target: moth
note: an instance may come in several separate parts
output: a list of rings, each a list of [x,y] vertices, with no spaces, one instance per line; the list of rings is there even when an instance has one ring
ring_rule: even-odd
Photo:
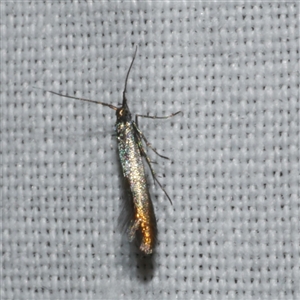
[[[155,148],[150,144],[138,126],[138,118],[141,117],[155,119],[167,119],[181,113],[181,110],[168,116],[161,116],[163,117],[144,115],[136,115],[134,121],[128,106],[128,102],[126,97],[127,81],[137,53],[137,46],[134,55],[126,76],[123,96],[122,107],[117,107],[110,104],[101,102],[57,93],[53,91],[46,91],[53,94],[64,97],[102,105],[113,109],[116,113],[116,132],[119,157],[125,182],[129,189],[133,209],[128,230],[130,242],[136,237],[137,232],[139,233],[140,249],[144,254],[149,254],[153,253],[157,237],[157,226],[155,214],[148,187],[143,162],[143,157],[149,167],[154,180],[161,188],[171,203],[172,202],[169,196],[158,180],[156,175],[152,167],[151,161],[147,153],[143,142],[159,156],[168,160],[168,158],[159,154]]]

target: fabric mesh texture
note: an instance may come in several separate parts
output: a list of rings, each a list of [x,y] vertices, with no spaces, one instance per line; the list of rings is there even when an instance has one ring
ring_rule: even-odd
[[[214,3],[170,2],[83,2],[1,1],[1,59],[2,247],[1,299],[300,299],[299,240],[299,4],[295,2],[218,2]],[[154,256],[143,257],[135,243],[129,243],[126,233],[118,225],[124,202],[124,193],[116,140],[114,134],[115,112],[105,107],[56,96],[34,87],[120,105],[125,77],[137,44],[139,50],[129,78],[127,96],[132,114],[166,115],[180,110],[184,113],[168,120],[139,119],[139,126],[153,146],[171,160],[160,159],[148,148],[149,156],[156,162],[153,167],[173,201],[173,207],[149,175],[149,187],[158,222],[158,241]]]

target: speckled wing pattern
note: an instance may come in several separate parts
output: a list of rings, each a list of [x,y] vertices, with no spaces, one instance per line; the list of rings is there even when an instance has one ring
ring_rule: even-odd
[[[128,183],[132,196],[134,209],[133,218],[131,221],[129,231],[129,236],[130,240],[134,239],[137,231],[139,231],[141,236],[141,241],[140,250],[146,254],[152,254],[155,245],[157,233],[156,220],[146,181],[145,171],[142,159],[142,155],[145,155],[141,139],[133,121],[128,121],[126,122],[121,122],[116,125],[118,143],[119,155],[123,173],[125,179]]]

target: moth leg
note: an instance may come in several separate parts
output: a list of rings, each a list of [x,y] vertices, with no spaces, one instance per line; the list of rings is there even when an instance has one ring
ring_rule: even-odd
[[[145,142],[147,146],[159,156],[165,159],[169,159],[169,158],[158,153],[156,149],[151,145],[141,131],[138,127],[136,123],[134,121],[133,124],[135,129],[138,133],[139,137],[141,137]]]
[[[172,117],[182,112],[180,111],[177,112],[172,114],[168,116],[155,116],[143,115],[137,114],[135,117],[136,124],[138,124],[138,117],[148,118],[155,119],[167,119]]]
[[[161,184],[158,180],[156,176],[156,174],[153,169],[151,163],[151,161],[145,150],[143,146],[141,136],[142,138],[140,131],[136,130],[136,136],[138,140],[138,146],[140,150],[142,156],[144,156],[149,167],[154,180],[160,187],[163,191],[167,197],[171,204],[173,206],[172,201],[168,194]]]

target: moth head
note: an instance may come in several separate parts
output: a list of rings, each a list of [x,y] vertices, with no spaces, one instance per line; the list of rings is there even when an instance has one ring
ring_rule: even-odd
[[[117,121],[122,122],[131,121],[131,114],[127,106],[128,105],[123,106],[119,108],[118,108],[116,112],[117,120]]]

